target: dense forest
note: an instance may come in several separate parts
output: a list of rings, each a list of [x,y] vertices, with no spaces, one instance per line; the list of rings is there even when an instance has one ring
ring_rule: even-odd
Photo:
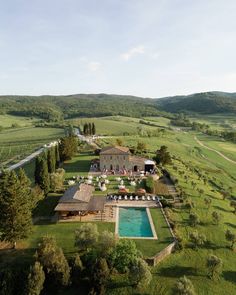
[[[222,113],[236,113],[236,93],[214,92],[206,92],[202,93],[198,93],[186,96],[180,96],[168,97],[155,100],[156,104],[159,109],[164,110],[170,112],[192,112],[205,114]]]
[[[180,112],[215,113],[236,113],[236,93],[210,92],[200,93],[187,96],[180,96],[156,99],[144,98],[132,96],[100,94],[79,94],[63,96],[0,96],[0,114],[7,114],[26,116],[37,116],[48,121],[58,121],[62,119],[78,117],[96,117],[118,115],[142,118],[146,116],[163,116],[171,118],[170,112]]]
[[[58,96],[41,96],[37,97],[29,96],[0,96],[0,113],[5,113],[24,116],[36,116],[49,121],[57,121],[63,118],[86,117],[95,117],[119,115],[134,117],[168,115],[164,112],[160,111],[151,99],[146,99],[137,97],[113,95],[99,94],[90,95],[78,94],[80,95]]]

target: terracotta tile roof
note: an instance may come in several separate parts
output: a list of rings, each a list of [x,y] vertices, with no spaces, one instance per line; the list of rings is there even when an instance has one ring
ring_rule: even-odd
[[[126,154],[130,154],[129,148],[120,146],[107,146],[109,147],[105,147],[102,149],[101,150],[100,154],[105,155],[115,155]]]

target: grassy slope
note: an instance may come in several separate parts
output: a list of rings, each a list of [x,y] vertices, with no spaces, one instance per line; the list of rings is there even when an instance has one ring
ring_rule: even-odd
[[[14,124],[18,124],[21,128],[22,127],[30,126],[37,121],[39,120],[34,118],[33,119],[28,117],[24,117],[9,115],[0,115],[0,126],[5,127],[3,128],[11,127],[13,123]]]
[[[90,122],[94,122],[96,126],[96,130],[99,135],[123,135],[124,133],[135,134],[137,133],[137,127],[141,127],[145,130],[149,130],[149,129],[153,130],[153,128],[154,127],[141,124],[139,122],[140,119],[128,117],[116,116],[109,116],[111,117],[91,118],[81,118],[70,120],[70,121],[76,123],[74,124],[82,126],[85,122],[89,123]]]
[[[196,174],[192,173],[180,162],[176,161],[175,165],[181,170],[187,171],[188,179],[188,183],[184,182],[180,175],[176,175],[179,180],[180,184],[186,188],[195,203],[196,211],[204,224],[197,228],[199,231],[205,233],[212,245],[205,248],[195,251],[189,248],[186,241],[187,247],[183,252],[174,254],[153,270],[156,274],[148,291],[148,294],[170,294],[170,290],[176,279],[180,276],[185,274],[190,277],[193,282],[198,294],[234,294],[236,291],[235,285],[236,279],[236,266],[235,253],[228,249],[224,234],[227,228],[235,231],[236,225],[236,217],[232,212],[228,200],[222,200],[219,193],[212,191],[212,187],[207,185],[198,180]],[[188,133],[180,132],[178,133],[168,133],[165,137],[159,138],[142,138],[148,145],[150,153],[163,144],[167,145],[171,153],[180,157],[186,163],[187,167],[199,167],[203,173],[209,173],[210,178],[215,177],[216,181],[220,186],[223,181],[223,188],[226,189],[230,186],[234,186],[234,193],[236,193],[235,183],[236,171],[236,166],[223,159],[215,153],[207,150],[198,146],[194,139],[194,133]],[[219,282],[213,282],[206,277],[205,261],[206,257],[209,253],[213,253],[221,258],[224,264],[223,269],[223,274]],[[187,241],[189,232],[193,230],[188,224],[188,212],[177,210],[174,214],[175,219],[179,222],[179,232]],[[222,215],[222,220],[218,226],[212,224],[211,217],[212,210],[216,211]],[[205,196],[210,196],[213,201],[212,207],[207,215],[203,200]],[[197,188],[204,188],[204,195],[200,197],[196,190],[191,189],[190,182],[193,180],[198,183]],[[134,144],[140,139],[133,137],[125,138],[127,144]],[[232,149],[236,146],[231,143],[227,143],[227,148],[229,145]],[[213,146],[217,149],[217,145],[212,142]],[[128,287],[124,293],[128,295]],[[173,169],[172,174],[177,174]]]

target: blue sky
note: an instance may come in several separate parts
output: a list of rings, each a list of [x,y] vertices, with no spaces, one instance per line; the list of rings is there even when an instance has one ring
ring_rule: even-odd
[[[236,0],[200,0],[196,1],[186,0],[111,0],[0,0],[0,94],[26,94],[30,95],[51,94],[98,93],[130,94],[147,97],[157,97],[213,90],[236,92]]]

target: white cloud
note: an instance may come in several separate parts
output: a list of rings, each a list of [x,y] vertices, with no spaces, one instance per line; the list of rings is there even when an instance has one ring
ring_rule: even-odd
[[[139,46],[132,48],[128,51],[127,52],[122,54],[121,57],[123,59],[127,61],[133,57],[137,55],[143,54],[145,53],[145,49],[144,46],[140,45],[142,46]]]
[[[89,62],[87,65],[89,71],[94,72],[98,71],[101,67],[103,65],[99,62]]]

